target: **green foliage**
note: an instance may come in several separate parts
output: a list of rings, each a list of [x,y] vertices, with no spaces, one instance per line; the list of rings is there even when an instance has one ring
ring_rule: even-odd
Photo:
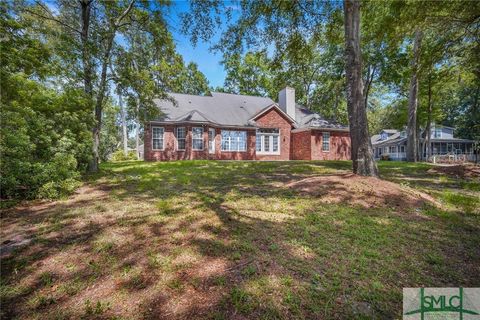
[[[37,80],[50,76],[54,70],[50,51],[48,47],[37,39],[25,32],[29,22],[21,19],[14,20],[4,2],[2,6],[2,31],[6,40],[1,42],[2,60],[7,62],[1,70],[1,106],[0,115],[2,119],[0,149],[1,157],[0,166],[1,170],[0,187],[2,197],[34,198],[38,197],[55,198],[72,192],[78,184],[79,171],[85,167],[89,159],[91,134],[88,127],[92,117],[85,105],[82,91],[66,86],[61,92]]]
[[[105,161],[109,160],[110,156],[117,150],[121,142],[120,128],[117,119],[120,111],[120,107],[112,105],[109,100],[104,107],[101,133],[100,136],[100,142],[99,155],[101,160]]]
[[[375,1],[362,1],[361,41],[364,90],[371,133],[375,133],[384,128],[402,129],[406,124],[414,29],[423,30],[424,38],[420,57],[418,123],[423,129],[429,121],[457,127],[457,136],[480,141],[479,81],[480,77],[479,41],[480,37],[479,19],[480,2],[462,1],[400,1],[387,2]],[[316,1],[305,2],[283,1],[272,1],[268,2],[249,0],[241,2],[237,7],[239,19],[232,19],[214,47],[224,54],[224,67],[228,71],[224,87],[221,91],[268,96],[275,100],[278,91],[287,85],[295,88],[297,101],[327,118],[346,123],[348,119],[346,115],[343,19],[342,8],[340,2]],[[213,34],[216,26],[225,22],[217,15],[229,11],[229,6],[221,2],[193,1],[188,14],[183,17],[183,31],[191,36],[194,43],[199,39],[208,40]]]
[[[227,75],[224,84],[226,91],[239,94],[261,96],[268,96],[271,98],[275,99],[277,93],[273,83],[273,73],[270,66],[270,61],[267,56],[266,51],[262,51],[258,52],[248,52],[245,56],[241,57],[239,54],[235,54],[224,61],[224,66],[227,71]]]
[[[133,160],[137,160],[137,156],[135,151],[129,151],[125,157],[125,155],[123,150],[118,150],[113,153],[112,152],[111,159],[113,161],[122,161]]]

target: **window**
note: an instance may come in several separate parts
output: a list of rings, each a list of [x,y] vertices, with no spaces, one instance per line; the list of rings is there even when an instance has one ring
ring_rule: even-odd
[[[402,145],[400,147],[400,152],[403,153],[405,152],[405,147],[406,146]]]
[[[279,140],[280,138],[279,129],[257,129],[256,138],[256,149],[257,153],[262,154],[280,154],[279,147]]]
[[[330,147],[330,133],[328,132],[323,132],[322,135],[322,151],[329,151]]]
[[[247,136],[246,131],[221,130],[221,151],[246,151],[247,140]]]
[[[157,150],[163,150],[164,144],[164,128],[162,127],[152,127],[152,149]]]
[[[204,133],[203,127],[193,127],[192,130],[192,149],[195,150],[203,150],[204,146],[203,131]]]
[[[434,133],[433,131],[434,137],[432,138],[441,138],[442,136],[442,129],[434,129]]]
[[[389,153],[396,153],[396,146],[390,146],[389,149]]]
[[[177,150],[185,150],[186,142],[186,132],[185,127],[178,127],[176,128],[177,146]]]

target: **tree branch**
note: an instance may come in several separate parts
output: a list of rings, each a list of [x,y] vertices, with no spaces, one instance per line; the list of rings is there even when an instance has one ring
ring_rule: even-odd
[[[31,10],[27,8],[23,9],[27,12],[40,18],[56,22],[57,23],[76,33],[81,34],[81,31],[80,31],[64,22],[54,17],[50,12],[44,5],[37,1],[35,3],[40,7],[44,10],[42,11],[48,12],[50,16],[48,17],[46,16]]]
[[[132,0],[129,4],[128,6],[123,13],[119,16],[115,22],[115,28],[119,28],[122,21],[128,14],[131,10],[132,9],[135,2],[135,0]]]

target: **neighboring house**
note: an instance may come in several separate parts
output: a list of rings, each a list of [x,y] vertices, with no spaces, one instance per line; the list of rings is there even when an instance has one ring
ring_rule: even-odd
[[[460,158],[471,161],[474,160],[473,140],[455,138],[453,134],[455,128],[437,125],[433,125],[431,131],[431,135],[430,139],[432,159],[426,160],[435,161],[435,157],[442,156],[452,156],[453,160]],[[389,129],[384,129],[377,135],[372,136],[371,140],[374,152],[375,158],[380,159],[387,157],[392,160],[406,160],[406,146],[407,140],[405,131],[401,131]],[[423,151],[421,154],[422,159],[426,159],[426,148],[422,147]],[[426,143],[426,139],[420,138],[420,147]]]
[[[295,90],[288,87],[279,92],[279,104],[269,98],[213,92],[206,96],[189,95],[173,93],[169,95],[175,102],[168,100],[154,100],[161,112],[160,118],[146,123],[145,130],[145,152],[144,157],[146,161],[193,159],[244,160],[320,160],[327,159],[331,160],[350,159],[350,142],[349,131],[347,127],[331,123],[323,119],[317,114],[295,103]]]

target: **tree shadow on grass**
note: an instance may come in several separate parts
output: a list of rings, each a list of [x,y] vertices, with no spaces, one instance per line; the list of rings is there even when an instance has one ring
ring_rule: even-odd
[[[201,165],[174,165],[169,174],[169,167],[163,165],[128,167],[108,179],[115,182],[106,197],[64,206],[58,204],[30,217],[28,212],[23,212],[25,221],[35,225],[46,224],[34,234],[39,241],[29,247],[18,251],[10,258],[2,261],[2,278],[10,289],[19,281],[29,289],[2,297],[2,304],[6,306],[2,317],[7,318],[35,313],[52,316],[61,311],[73,318],[128,316],[134,318],[168,319],[209,318],[355,318],[359,317],[382,318],[398,317],[401,309],[401,287],[432,285],[475,285],[478,278],[471,272],[478,263],[478,225],[466,227],[462,217],[453,225],[434,215],[420,221],[382,208],[365,209],[348,205],[351,197],[341,184],[332,183],[328,186],[343,196],[341,204],[326,204],[318,201],[321,195],[313,196],[281,187],[282,182],[303,178],[322,171],[309,164],[259,164],[260,168],[255,171],[255,165],[231,164],[224,165],[215,164],[214,169],[206,169]],[[87,299],[93,302],[111,301],[112,305],[92,314],[84,307]],[[55,302],[47,305],[32,305],[30,301],[36,295],[54,298]],[[54,285],[73,285],[81,282],[77,290],[64,293]],[[41,280],[45,271],[54,273],[53,287]],[[15,212],[4,221],[12,223],[21,216],[22,212]],[[96,209],[100,205],[114,207],[103,214]],[[462,250],[444,251],[452,242]],[[68,261],[76,267],[68,272]],[[83,213],[71,212],[81,208]]]

